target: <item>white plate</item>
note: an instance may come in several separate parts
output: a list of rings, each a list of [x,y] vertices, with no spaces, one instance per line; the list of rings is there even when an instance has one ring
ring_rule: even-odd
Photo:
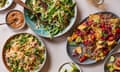
[[[6,0],[7,2],[1,9],[0,7],[0,11],[2,11],[8,8],[9,7],[10,7],[13,2],[13,0]]]

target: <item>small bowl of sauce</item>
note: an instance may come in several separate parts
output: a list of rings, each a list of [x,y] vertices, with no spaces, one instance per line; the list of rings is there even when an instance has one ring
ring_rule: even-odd
[[[13,29],[17,30],[22,29],[25,25],[25,21],[24,16],[22,12],[18,10],[13,10],[9,12],[8,13],[6,17],[6,21],[8,26]]]

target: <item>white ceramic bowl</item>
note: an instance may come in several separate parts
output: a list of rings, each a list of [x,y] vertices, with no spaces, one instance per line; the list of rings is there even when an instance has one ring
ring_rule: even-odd
[[[75,65],[76,67],[79,71],[77,72],[82,72],[81,68],[79,68],[81,67],[76,64],[72,62],[66,62],[68,63],[63,63],[65,64],[61,65],[58,71],[59,72],[64,72],[64,70],[68,70],[66,71],[69,72],[69,71],[67,71],[72,69],[72,66],[70,65]],[[70,71],[70,72],[71,72],[72,71]]]
[[[0,7],[0,11],[2,11],[6,9],[12,5],[13,1],[14,0],[6,0],[7,2],[1,9]]]

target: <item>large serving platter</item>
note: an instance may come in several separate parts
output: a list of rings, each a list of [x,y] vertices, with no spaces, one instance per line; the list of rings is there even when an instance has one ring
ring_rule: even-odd
[[[73,56],[73,52],[75,48],[79,46],[82,47],[81,51],[85,51],[85,47],[84,44],[80,43],[79,44],[75,44],[71,45],[68,41],[67,39],[67,47],[66,48],[68,56],[72,59],[75,63],[80,64],[86,65],[93,64],[104,61],[105,57],[106,59],[108,55],[109,56],[116,48],[119,48],[115,46],[118,44],[119,44],[119,39],[117,43],[117,44],[113,46],[111,51],[101,60],[97,61],[92,59],[88,59],[82,62],[80,62],[80,56],[82,55],[77,56]],[[119,18],[117,15],[111,12],[99,12],[94,14],[111,14],[113,17],[118,18]],[[88,18],[87,16],[86,18],[82,20],[79,24],[81,24],[87,20]]]

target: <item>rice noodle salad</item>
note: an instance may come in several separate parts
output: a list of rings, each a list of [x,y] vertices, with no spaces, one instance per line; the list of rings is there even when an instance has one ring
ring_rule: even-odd
[[[41,67],[45,60],[45,48],[39,40],[34,36],[30,34],[24,33],[22,34],[18,34],[9,39],[6,43],[4,47],[3,56],[4,62],[5,60],[6,65],[9,69],[10,71],[15,72],[35,72]]]

